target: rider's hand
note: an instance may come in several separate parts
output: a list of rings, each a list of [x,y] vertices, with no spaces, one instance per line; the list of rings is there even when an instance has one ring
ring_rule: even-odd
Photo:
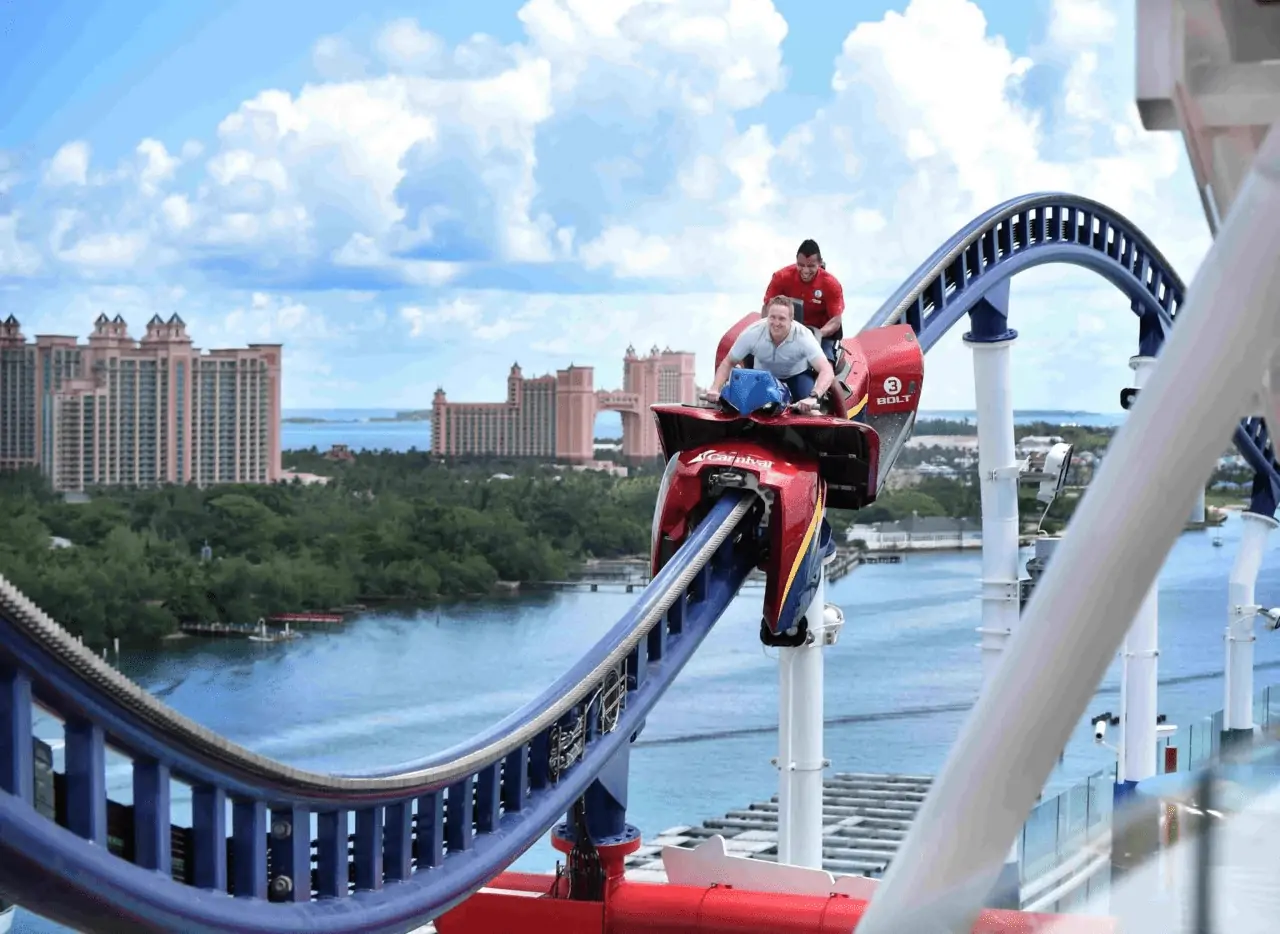
[[[705,393],[704,396],[705,401],[713,404],[718,402],[720,398],[720,392],[712,390]]]
[[[817,410],[818,406],[818,400],[811,396],[797,402],[797,407],[801,412],[810,413]]]

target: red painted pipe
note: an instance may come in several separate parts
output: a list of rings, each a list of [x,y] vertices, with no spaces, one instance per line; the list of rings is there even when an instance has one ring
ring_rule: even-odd
[[[710,934],[847,934],[855,929],[867,906],[865,901],[840,895],[811,896],[753,892],[725,886],[705,889],[672,885],[630,883],[620,886],[606,906],[604,931],[608,934],[661,934],[665,932],[696,932]],[[981,913],[972,934],[1049,934],[1116,934],[1115,919],[1081,916],[1076,917],[989,909]]]
[[[479,893],[435,922],[441,934],[494,934],[511,929],[513,924],[527,934],[567,934],[581,932],[605,934],[694,934],[847,934],[856,928],[867,902],[841,895],[810,896],[761,893],[717,885],[709,888],[621,881],[609,892],[605,904],[500,892],[549,893],[554,883],[554,877],[505,872],[488,885],[490,891]],[[994,909],[982,911],[972,933],[983,934],[1117,934],[1116,920],[1107,917],[1046,915]]]

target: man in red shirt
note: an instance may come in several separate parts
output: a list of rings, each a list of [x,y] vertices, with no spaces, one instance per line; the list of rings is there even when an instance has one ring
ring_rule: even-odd
[[[844,304],[842,287],[836,278],[825,269],[817,242],[807,238],[798,249],[795,264],[786,266],[773,274],[764,296],[764,307],[773,297],[782,296],[803,302],[802,323],[816,330],[825,355],[834,360],[835,346],[842,335],[842,319]]]

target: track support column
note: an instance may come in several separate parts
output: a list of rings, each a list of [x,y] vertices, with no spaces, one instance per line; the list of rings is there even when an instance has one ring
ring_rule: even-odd
[[[1010,353],[1018,332],[1008,327],[1009,280],[988,292],[970,312],[971,329],[963,338],[973,351],[982,521],[981,642],[983,681],[989,680],[998,667],[1005,646],[1020,615],[1020,599],[1018,478],[1020,469],[1016,459]],[[989,907],[1019,908],[1019,853],[1016,839],[987,903]]]
[[[1121,647],[1120,726],[1116,780],[1113,792],[1114,825],[1118,828],[1113,839],[1111,866],[1113,883],[1117,883],[1152,856],[1159,849],[1159,814],[1150,801],[1134,793],[1138,783],[1157,774],[1158,660],[1158,605],[1159,589],[1158,576],[1150,585]],[[1141,354],[1130,359],[1136,388],[1143,389],[1155,367],[1156,357]]]
[[[1150,587],[1123,643],[1120,712],[1121,725],[1119,765],[1115,795],[1118,804],[1138,782],[1156,775],[1158,698],[1158,578]],[[1129,363],[1135,374],[1135,386],[1140,390],[1145,387],[1156,364],[1156,357],[1140,355],[1131,358]]]
[[[779,647],[779,755],[774,761],[779,770],[778,863],[821,869],[823,864],[823,773],[830,762],[823,757],[824,712],[822,649],[836,642],[844,617],[838,608],[825,604],[825,568],[813,599],[805,614],[808,624],[807,642],[799,647]]]
[[[1020,613],[1018,551],[1019,520],[1017,490],[1019,470],[1015,455],[1010,354],[1017,332],[1007,327],[1009,284],[1007,280],[980,300],[970,313],[972,330],[963,337],[974,353],[975,397],[976,401],[982,522],[982,605],[981,646],[984,681],[992,676]]]
[[[1228,622],[1225,632],[1225,689],[1222,746],[1223,750],[1252,741],[1254,726],[1252,705],[1254,680],[1255,618],[1259,609],[1255,604],[1255,586],[1268,535],[1279,524],[1272,516],[1252,510],[1260,505],[1256,494],[1249,510],[1241,514],[1242,530],[1239,550],[1229,578],[1228,589]]]

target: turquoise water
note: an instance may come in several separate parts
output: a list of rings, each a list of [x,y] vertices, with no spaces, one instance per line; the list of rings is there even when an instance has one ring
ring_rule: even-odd
[[[430,447],[430,422],[373,422],[368,419],[392,417],[396,411],[391,409],[340,409],[334,410],[298,409],[283,411],[283,417],[302,417],[326,419],[326,423],[316,424],[284,423],[281,430],[283,450],[314,448],[326,450],[335,443],[346,444],[354,450],[380,450],[407,451],[413,448],[427,451]],[[1015,412],[1015,422],[1021,424],[1038,421],[1111,427],[1120,424],[1124,413],[1097,413],[1030,411]],[[621,437],[620,416],[616,413],[602,413],[596,420],[595,437]],[[970,411],[921,411],[920,418],[945,418],[974,421],[977,413]]]
[[[124,655],[121,669],[183,713],[254,750],[302,766],[338,770],[388,766],[454,744],[512,711],[562,672],[623,613],[629,598],[623,593],[562,593],[535,599],[454,605],[427,613],[373,615],[328,633],[312,633],[296,644],[270,646],[192,641],[159,655]],[[979,687],[977,552],[909,556],[902,565],[868,565],[830,586],[829,598],[843,607],[847,621],[840,642],[826,652],[825,714],[845,720],[826,731],[826,754],[838,770],[937,772]],[[693,823],[770,796],[775,788],[776,663],[757,641],[760,591],[740,596],[654,711],[632,755],[629,819],[650,836],[672,825]],[[1161,681],[1160,708],[1170,722],[1184,725],[1222,706],[1222,663],[1227,581],[1241,522],[1234,516],[1222,530],[1225,547],[1213,548],[1206,532],[1181,535],[1161,575]],[[1050,794],[1114,763],[1112,753],[1094,744],[1087,718],[1077,729],[1047,790]],[[1280,679],[1280,634],[1258,633],[1258,686]],[[1112,665],[1089,712],[1118,709],[1118,665]],[[1280,580],[1272,569],[1280,537],[1273,537],[1259,587],[1260,602],[1275,601]],[[544,841],[519,860],[520,868],[549,872],[556,857]],[[128,800],[128,766],[112,765],[109,780],[113,795]],[[22,934],[63,930],[29,915],[20,915],[14,930]],[[724,738],[717,733],[755,727],[758,732]]]

